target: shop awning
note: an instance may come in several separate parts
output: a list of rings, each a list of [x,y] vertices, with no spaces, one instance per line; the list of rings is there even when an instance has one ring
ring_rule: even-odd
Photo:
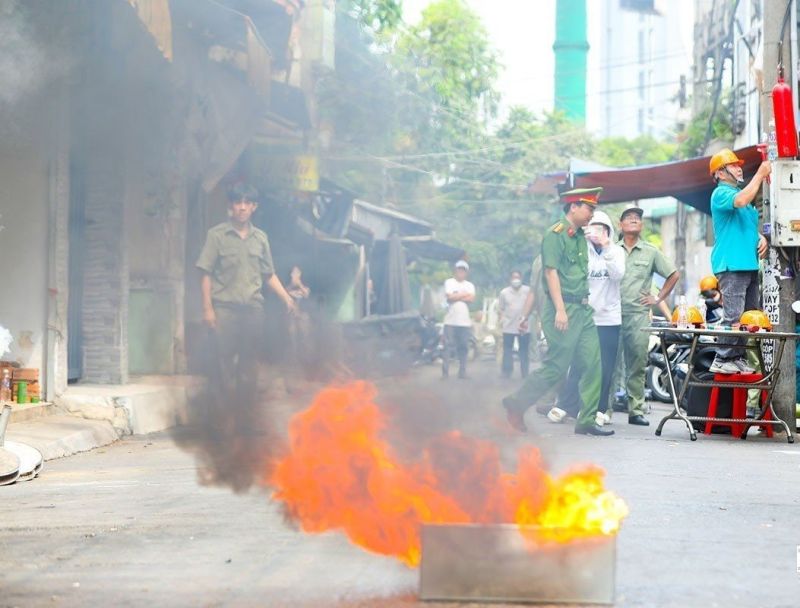
[[[432,236],[415,236],[411,237],[402,237],[401,240],[404,246],[412,256],[422,258],[445,261],[452,263],[464,258],[466,253],[463,249],[452,246],[436,239]]]
[[[569,173],[543,175],[531,185],[530,192],[543,194],[554,187],[560,191],[573,187],[579,188],[600,186],[604,188],[600,203],[605,204],[671,196],[705,213],[710,214],[709,200],[715,185],[708,172],[710,156],[655,165],[615,169],[590,170],[572,166]],[[744,170],[746,179],[753,175],[761,162],[761,155],[756,146],[735,150],[737,155],[745,161]]]

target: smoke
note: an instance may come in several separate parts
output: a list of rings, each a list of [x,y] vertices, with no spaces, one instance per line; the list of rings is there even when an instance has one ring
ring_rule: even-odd
[[[267,304],[266,332],[257,331],[263,338],[256,337],[254,359],[249,361],[244,353],[233,357],[234,365],[220,347],[220,333],[206,329],[190,354],[192,368],[206,377],[207,385],[189,402],[187,425],[174,429],[174,440],[180,446],[195,455],[200,484],[227,487],[239,493],[263,485],[268,477],[273,463],[284,449],[285,431],[290,417],[309,402],[314,392],[326,383],[351,378],[352,374],[343,362],[341,336],[323,315],[314,312],[302,320],[292,319],[277,305]],[[248,340],[254,337],[241,335],[240,339]]]
[[[55,56],[38,42],[36,34],[20,0],[4,0],[0,5],[0,104],[10,105],[18,103],[25,97],[35,92],[64,64],[60,61],[56,62]]]

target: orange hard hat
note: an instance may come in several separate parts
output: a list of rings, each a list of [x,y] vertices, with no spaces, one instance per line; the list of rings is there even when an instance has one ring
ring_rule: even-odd
[[[750,310],[743,313],[740,319],[740,324],[745,327],[758,327],[767,330],[771,330],[772,326],[768,317],[762,310]]]
[[[701,292],[710,290],[714,290],[718,288],[718,281],[715,275],[709,275],[702,278],[700,282],[699,288]]]
[[[713,176],[716,171],[728,165],[733,164],[743,165],[744,161],[738,158],[734,152],[729,149],[725,148],[713,155],[710,160],[709,167],[710,175]]]
[[[688,306],[687,309],[687,323],[694,325],[699,325],[705,322],[698,308],[694,306]],[[671,319],[673,323],[677,323],[679,315],[679,307],[676,307],[673,312]]]

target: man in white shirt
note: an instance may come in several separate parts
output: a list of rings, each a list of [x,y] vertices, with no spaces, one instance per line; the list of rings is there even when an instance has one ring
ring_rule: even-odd
[[[515,270],[511,273],[510,284],[500,292],[498,300],[498,307],[503,335],[502,375],[509,379],[513,372],[513,348],[516,340],[517,343],[522,378],[526,377],[529,371],[529,360],[530,332],[523,316],[523,310],[531,288],[523,283],[520,271]]]
[[[442,370],[442,378],[449,378],[449,363],[454,351],[458,358],[459,364],[458,378],[466,379],[466,365],[472,324],[468,304],[475,300],[475,287],[467,278],[469,270],[468,262],[459,259],[454,268],[454,276],[446,280],[444,286],[448,307],[444,320],[444,347]]]

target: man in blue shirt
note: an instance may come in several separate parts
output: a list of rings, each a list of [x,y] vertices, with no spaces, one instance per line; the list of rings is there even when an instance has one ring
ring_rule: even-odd
[[[759,259],[767,254],[768,244],[764,236],[759,233],[759,221],[758,212],[752,203],[771,170],[769,161],[763,162],[750,182],[745,185],[742,167],[743,162],[730,149],[723,149],[710,159],[710,173],[717,185],[711,196],[711,210],[715,239],[711,255],[712,272],[717,276],[724,306],[724,325],[738,324],[743,311],[759,308],[760,292],[758,281]],[[709,371],[722,374],[751,373],[755,371],[744,359],[741,340],[734,338],[720,338],[718,351]]]

